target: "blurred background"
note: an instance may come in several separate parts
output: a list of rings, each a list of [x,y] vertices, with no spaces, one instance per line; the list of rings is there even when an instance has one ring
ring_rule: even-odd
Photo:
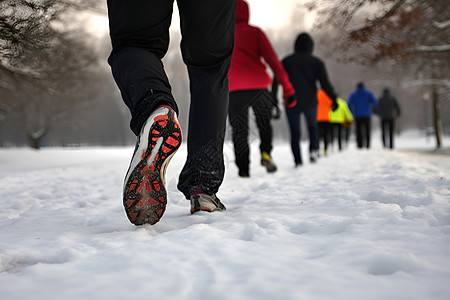
[[[36,148],[51,146],[121,146],[134,145],[135,139],[129,128],[130,117],[112,77],[107,61],[110,50],[106,1],[90,0],[0,0],[0,147],[13,147],[22,146]],[[319,1],[297,0],[248,0],[250,7],[250,23],[264,29],[280,59],[293,52],[295,39],[300,32],[309,32],[315,40],[315,54],[325,61],[331,81],[341,98],[347,99],[359,81],[364,81],[367,88],[380,98],[383,89],[388,87],[401,105],[402,115],[397,121],[397,134],[410,130],[416,130],[436,141],[436,146],[441,148],[443,135],[450,132],[450,10],[448,0],[374,0],[360,1],[352,0]],[[180,40],[179,23],[175,2],[169,50],[163,61],[181,112],[179,119],[183,128],[187,128],[189,101],[188,76],[179,51]],[[287,140],[289,135],[287,124],[283,117],[273,122],[275,139]],[[377,118],[373,118],[374,128],[379,124]]]

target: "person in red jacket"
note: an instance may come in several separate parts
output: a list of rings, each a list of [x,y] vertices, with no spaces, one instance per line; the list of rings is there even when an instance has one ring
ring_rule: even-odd
[[[289,81],[288,76],[265,34],[260,28],[249,25],[249,7],[246,1],[238,0],[236,9],[235,42],[229,73],[229,80],[230,96],[228,116],[232,127],[232,134],[235,156],[235,162],[239,170],[239,177],[249,177],[250,151],[248,141],[249,120],[248,113],[249,107],[253,108],[260,137],[261,164],[266,167],[268,172],[275,172],[277,168],[270,156],[272,148],[272,128],[270,123],[272,107],[274,106],[273,99],[267,90],[272,81],[266,70],[266,63],[270,66],[277,80],[283,87],[285,104],[290,107],[296,104],[294,88]]]

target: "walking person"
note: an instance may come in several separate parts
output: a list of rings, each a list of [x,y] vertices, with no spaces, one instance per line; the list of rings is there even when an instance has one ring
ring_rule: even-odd
[[[347,146],[348,139],[348,134],[347,129],[349,129],[352,125],[353,120],[353,116],[348,106],[346,101],[339,97],[337,97],[337,104],[338,106],[336,110],[330,112],[330,122],[332,126],[331,133],[331,144],[335,144],[334,143],[335,136],[337,136],[338,146],[339,151],[343,150],[342,140],[344,136],[346,144]]]
[[[332,128],[331,119],[331,115],[330,115],[332,103],[333,103],[329,96],[328,96],[322,88],[317,93],[318,106],[317,107],[317,117],[319,133],[319,142],[321,138],[324,146],[323,154],[324,152],[324,156],[328,156],[328,146],[331,141],[331,132]],[[319,144],[319,150],[320,148],[320,142]]]
[[[174,1],[159,1],[137,0],[129,1],[107,0],[112,51],[108,60],[111,67],[113,76],[120,90],[124,102],[129,108],[131,115],[130,128],[137,137],[136,147],[124,182],[123,203],[128,218],[134,225],[154,224],[160,220],[165,210],[167,202],[167,193],[165,187],[165,172],[168,162],[180,146],[182,139],[182,131],[177,120],[178,108],[161,60],[167,52],[169,41],[169,29],[171,22]],[[187,148],[188,153],[186,162],[181,172],[178,184],[178,188],[191,203],[191,213],[198,211],[218,211],[226,209],[216,195],[223,180],[224,172],[223,149],[228,103],[228,81],[227,76],[234,44],[235,8],[236,0],[198,1],[178,0],[182,38],[181,47],[182,55],[189,74],[191,102],[189,120]]]
[[[272,130],[271,123],[273,103],[273,99],[267,90],[272,81],[266,70],[268,64],[277,79],[282,85],[287,105],[294,106],[295,102],[294,90],[283,67],[264,32],[259,28],[249,24],[249,7],[246,1],[237,0],[236,16],[235,45],[229,72],[230,100],[228,113],[232,131],[232,137],[235,155],[235,162],[238,168],[238,174],[242,177],[250,177],[249,167],[250,163],[250,149],[248,141],[249,127],[249,108],[253,108],[260,139],[261,165],[265,166],[269,173],[275,172],[277,168],[271,157],[272,145]]]
[[[372,110],[378,106],[378,102],[373,93],[366,89],[363,82],[359,82],[355,91],[349,96],[348,105],[355,119],[356,125],[357,147],[361,149],[362,148],[370,148],[371,134],[371,120]]]
[[[314,42],[311,36],[307,33],[302,33],[297,36],[294,48],[294,53],[284,58],[282,63],[294,87],[297,104],[292,107],[286,107],[286,114],[288,119],[290,134],[291,149],[294,157],[294,162],[297,167],[303,164],[300,145],[301,137],[301,115],[303,114],[306,120],[309,136],[309,152],[310,162],[316,162],[318,158],[319,142],[319,133],[317,119],[317,82],[319,82],[320,86],[333,101],[333,109],[336,109],[336,97],[333,86],[330,83],[324,62],[313,54]],[[276,97],[278,84],[275,79],[272,85],[272,94]]]
[[[382,141],[384,147],[392,149],[394,148],[394,136],[395,122],[396,118],[400,116],[400,108],[397,101],[395,97],[392,96],[388,88],[385,88],[382,95],[379,99],[379,104],[377,108],[376,113],[380,116],[381,120]]]

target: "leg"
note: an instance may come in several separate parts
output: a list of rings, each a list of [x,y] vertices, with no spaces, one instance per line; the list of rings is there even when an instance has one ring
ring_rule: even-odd
[[[362,139],[362,131],[363,123],[362,118],[356,118],[356,128],[357,146],[358,148],[362,148],[363,144]]]
[[[329,141],[331,146],[331,150],[334,151],[334,147],[335,133],[337,130],[336,123],[330,123],[330,139]]]
[[[365,126],[366,143],[366,148],[370,148],[371,136],[371,120],[369,116],[365,121],[366,127]]]
[[[382,119],[381,124],[382,137],[383,147],[387,147],[386,138],[386,136],[387,124],[385,119]]]
[[[261,158],[261,165],[265,167],[269,173],[275,172],[277,168],[270,155],[272,148],[272,138],[273,134],[271,124],[271,116],[272,100],[270,95],[267,90],[255,90],[256,94],[252,102],[252,106],[255,116],[257,126],[259,131],[259,135],[261,140],[260,146]]]
[[[328,153],[328,146],[330,139],[331,124],[328,122],[324,122],[324,154],[327,155]]]
[[[172,2],[149,1],[141,0],[126,2],[115,0],[108,0],[108,9],[111,40],[113,49],[108,61],[111,66],[114,78],[131,113],[131,129],[138,136],[135,151],[125,178],[123,193],[123,202],[127,216],[133,224],[138,225],[147,223],[153,224],[159,221],[165,211],[167,200],[167,194],[164,184],[164,177],[167,164],[181,143],[181,130],[173,110],[178,110],[171,93],[171,89],[162,65],[161,59],[167,51],[168,41],[168,30],[170,25],[172,13]],[[156,109],[160,105],[170,106],[172,110],[167,107]]]
[[[265,90],[255,90],[257,91],[252,102],[252,106],[255,116],[260,138],[261,139],[260,148],[260,152],[265,152],[270,155],[272,148],[273,131],[271,124],[271,111],[272,105],[269,93]]]
[[[324,122],[318,122],[319,139],[319,149],[320,147],[320,140],[324,141],[325,133],[325,127]]]
[[[390,120],[389,121],[389,132],[390,148],[393,149],[394,147],[394,120],[392,119]]]
[[[319,149],[319,132],[317,118],[317,108],[312,108],[304,111],[304,113],[308,129],[310,141],[310,152],[318,151]]]
[[[346,149],[348,147],[348,143],[350,138],[351,133],[351,129],[352,127],[348,128],[344,128],[345,140],[345,145]]]
[[[248,116],[248,103],[251,101],[245,91],[230,92],[230,97],[228,113],[230,123],[232,127],[232,138],[235,155],[235,162],[239,170],[239,176],[249,176],[249,162],[250,164],[249,155],[250,153],[248,141],[248,131],[249,127]]]
[[[178,112],[177,106],[171,94],[171,88],[161,61],[167,50],[169,42],[169,28],[171,21],[173,5],[173,1],[155,1],[137,0],[131,1],[107,0],[111,40],[113,49],[108,61],[111,66],[114,78],[121,92],[124,101],[131,113],[131,129],[137,136],[142,126],[157,106],[168,105]],[[155,96],[152,91],[164,92]]]
[[[338,147],[339,151],[343,150],[342,149],[342,136],[343,128],[342,124],[336,124],[337,131]]]
[[[301,149],[300,145],[301,139],[301,125],[300,112],[296,107],[292,108],[286,108],[286,114],[290,131],[290,136],[291,148],[294,158],[295,165],[302,165]]]
[[[362,148],[366,148],[367,144],[367,126],[366,119],[364,118],[360,118],[362,119],[361,126],[361,142]]]
[[[228,81],[227,77],[234,45],[234,31],[236,4],[236,0],[219,0],[215,1],[205,0],[192,1],[186,0],[178,0],[182,38],[181,47],[183,59],[187,66],[190,80],[191,103],[189,116],[188,139],[188,155],[186,163],[180,175],[178,188],[188,200],[192,191],[198,189],[210,195],[217,193],[223,180],[224,172],[223,147],[225,133],[228,104]]]

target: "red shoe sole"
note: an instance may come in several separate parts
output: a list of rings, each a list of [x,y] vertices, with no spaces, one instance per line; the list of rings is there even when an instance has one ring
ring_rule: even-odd
[[[123,203],[127,216],[131,223],[138,225],[149,224],[153,225],[159,221],[165,212],[167,201],[167,192],[165,186],[165,170],[169,161],[181,145],[182,137],[181,127],[176,119],[173,111],[169,109],[169,114],[156,116],[149,132],[147,150],[142,154],[142,158],[131,173],[124,187]],[[162,137],[162,141],[158,142]]]

